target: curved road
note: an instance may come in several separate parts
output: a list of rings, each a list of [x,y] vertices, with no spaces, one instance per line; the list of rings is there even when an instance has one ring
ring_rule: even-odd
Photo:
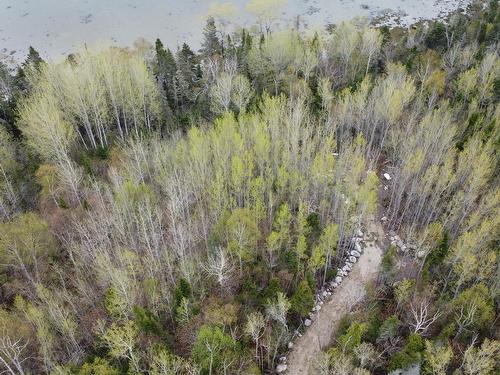
[[[328,301],[324,303],[321,310],[317,313],[311,326],[307,328],[303,336],[295,340],[293,348],[288,357],[288,369],[287,374],[298,375],[308,375],[313,373],[312,364],[319,353],[330,345],[340,319],[345,315],[350,312],[351,308],[365,297],[365,285],[370,282],[376,281],[382,257],[382,250],[378,242],[384,239],[384,233],[381,225],[371,222],[368,228],[369,232],[375,233],[378,238],[377,242],[369,241],[362,255],[349,274],[335,291]]]

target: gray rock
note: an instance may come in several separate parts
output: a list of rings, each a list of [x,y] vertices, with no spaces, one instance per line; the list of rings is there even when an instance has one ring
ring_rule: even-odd
[[[396,236],[396,232],[392,230],[388,230],[390,231],[388,232],[389,236],[394,237]]]
[[[323,291],[322,296],[325,297],[328,295],[327,291]]]
[[[338,283],[335,282],[332,284],[333,288],[337,288],[338,287]]]
[[[351,257],[350,255],[349,260],[351,263],[356,263],[357,259],[356,257],[352,256]]]
[[[321,304],[320,306],[319,304],[315,306],[316,311],[320,311],[322,307],[321,308]]]
[[[289,342],[288,345],[288,349],[292,349],[294,344],[292,343],[294,342]]]
[[[282,373],[286,371],[287,369],[287,365],[285,364],[279,364],[276,368],[276,372],[278,373]]]
[[[399,369],[391,372],[387,375],[419,375],[421,371],[420,364],[415,364],[413,365],[407,369],[403,370],[404,369]]]
[[[356,230],[356,235],[359,237],[363,237],[364,233],[363,235],[363,232],[359,229]]]
[[[313,322],[309,319],[305,319],[304,324],[304,326],[309,327],[312,323]]]
[[[356,251],[359,251],[357,252],[362,253],[362,248],[360,244],[358,243],[356,243],[355,247]]]
[[[335,282],[338,284],[342,283],[342,277],[338,276],[335,278]]]
[[[385,222],[389,219],[385,216],[383,216],[381,219],[382,222]]]
[[[419,251],[418,251],[416,255],[417,255],[417,257],[421,259],[422,258],[425,256],[425,251],[421,250]]]
[[[359,258],[361,254],[357,251],[355,250],[351,251],[350,254],[351,256],[355,256],[355,257]]]
[[[283,356],[279,358],[279,361],[282,362],[286,362],[286,356]]]

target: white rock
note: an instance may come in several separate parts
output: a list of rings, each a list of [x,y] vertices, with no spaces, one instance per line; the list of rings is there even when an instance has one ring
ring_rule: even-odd
[[[357,251],[355,250],[354,250],[349,253],[351,254],[349,255],[354,256],[359,258],[361,254]]]
[[[287,365],[285,364],[279,364],[276,368],[276,372],[278,373],[282,373],[286,371],[287,369]]]
[[[384,190],[387,191],[388,190],[388,186],[384,186]]]
[[[384,222],[388,220],[389,219],[385,216],[384,215],[381,219],[382,222]]]
[[[331,296],[332,294],[329,290],[327,293],[328,296]]]
[[[319,304],[315,306],[316,311],[320,311],[321,309],[321,304],[320,306]]]
[[[388,234],[390,234],[388,235],[393,237],[396,236],[396,232],[392,230],[389,230]]]
[[[312,310],[312,312],[316,311],[316,307],[313,307]]]
[[[388,173],[384,173],[383,176],[387,181],[390,181],[392,179],[390,175]]]
[[[395,237],[391,236],[390,239],[390,241],[395,241]]]
[[[322,301],[320,301],[319,304],[321,306],[325,303]]]
[[[360,244],[358,243],[356,243],[355,247],[356,251],[359,251],[357,252],[362,253],[362,248]]]
[[[425,251],[422,250],[417,252],[417,257],[419,258],[423,258],[425,255]]]
[[[359,237],[363,237],[364,233],[363,235],[363,232],[359,229],[356,230],[356,235]]]
[[[307,328],[308,327],[312,324],[312,321],[309,319],[305,319],[304,324]]]
[[[279,361],[282,362],[286,362],[286,356],[283,356],[279,358]]]
[[[356,257],[352,256],[349,257],[350,262],[355,263],[356,263],[357,259]]]
[[[335,278],[335,282],[338,284],[340,284],[342,281],[342,277],[338,276]]]
[[[294,342],[289,342],[288,345],[288,349],[292,349],[294,344],[292,343]]]
[[[335,282],[332,284],[333,288],[337,288],[338,287],[338,283]]]
[[[322,295],[324,296],[322,297],[326,297],[328,295],[327,291],[323,291]]]

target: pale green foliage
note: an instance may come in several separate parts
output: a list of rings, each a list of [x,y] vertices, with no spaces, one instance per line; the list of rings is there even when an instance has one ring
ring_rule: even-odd
[[[18,216],[10,222],[0,223],[0,263],[9,271],[13,271],[20,274],[33,286],[44,278],[46,273],[49,259],[56,251],[56,241],[49,228],[47,222],[37,215],[33,213],[29,213]]]
[[[274,93],[278,95],[281,83],[285,77],[285,73],[290,69],[294,71],[303,71],[307,78],[317,63],[317,58],[313,52],[306,52],[307,48],[297,32],[291,31],[280,31],[266,37],[264,41],[261,45],[254,45],[249,55],[249,66],[253,74],[263,76],[269,75],[274,85]]]
[[[451,347],[441,343],[433,342],[426,340],[425,343],[424,360],[425,366],[424,364],[425,373],[436,375],[446,375],[446,371],[451,360],[453,356],[453,353]]]
[[[414,281],[410,279],[404,279],[395,284],[394,289],[394,295],[395,295],[398,306],[399,306],[408,302],[414,287]]]
[[[253,312],[247,317],[247,322],[245,326],[245,333],[251,337],[253,341],[257,343],[262,334],[262,331],[265,327],[266,322],[264,316],[259,312]]]
[[[143,59],[140,55],[116,49],[108,49],[97,53],[83,52],[77,55],[75,64],[65,62],[58,64],[47,64],[39,76],[33,83],[35,90],[23,103],[21,113],[21,123],[25,124],[23,130],[31,145],[46,159],[51,160],[60,153],[66,153],[79,134],[81,142],[87,147],[108,146],[109,131],[115,130],[122,139],[132,133],[137,135],[144,129],[152,129],[155,125],[160,110],[157,89]],[[85,132],[79,130],[82,125]]]
[[[200,369],[195,365],[194,365],[187,360],[183,358],[170,353],[167,350],[161,349],[153,353],[152,362],[151,375],[175,375],[179,374],[186,375],[196,375],[200,373]]]
[[[479,349],[472,345],[465,351],[463,369],[464,374],[469,375],[487,375],[494,374],[495,369],[498,369],[498,359],[500,355],[500,342],[496,340],[490,340],[486,338]]]
[[[109,350],[109,355],[114,358],[119,359],[126,359],[130,361],[130,364],[135,371],[140,372],[139,359],[136,354],[136,341],[139,335],[139,331],[134,322],[130,320],[121,325],[114,323],[108,328],[102,329],[101,334],[101,338]]]
[[[266,306],[266,313],[270,319],[274,320],[280,323],[286,327],[287,325],[287,319],[286,321],[287,314],[291,306],[290,302],[287,298],[282,292],[278,292],[275,298],[268,300]]]

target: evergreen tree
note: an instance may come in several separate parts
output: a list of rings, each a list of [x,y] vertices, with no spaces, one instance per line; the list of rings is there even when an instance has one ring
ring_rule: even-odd
[[[166,49],[160,39],[157,39],[155,44],[156,50],[156,75],[159,85],[163,89],[168,105],[172,108],[174,104],[174,98],[175,94],[174,81],[177,68],[175,59],[170,49]]]
[[[208,58],[212,57],[216,55],[222,55],[222,45],[217,35],[217,29],[215,25],[215,19],[211,16],[207,18],[207,22],[203,32],[203,39],[201,51],[203,57]]]

